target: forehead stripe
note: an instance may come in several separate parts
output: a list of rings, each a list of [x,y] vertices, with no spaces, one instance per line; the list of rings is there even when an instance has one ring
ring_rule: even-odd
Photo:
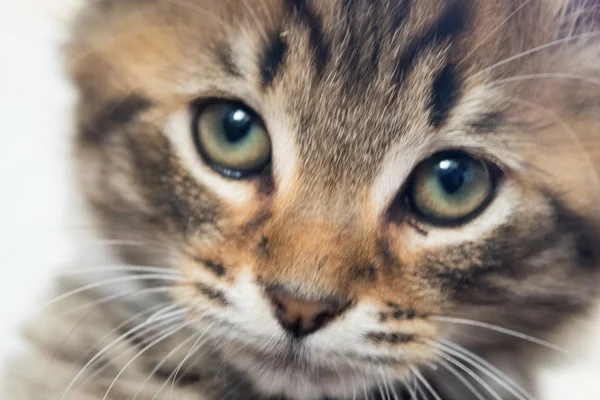
[[[239,68],[235,61],[232,48],[226,43],[221,43],[216,46],[215,51],[217,61],[220,66],[228,75],[238,78],[242,76]]]
[[[288,11],[298,23],[308,30],[310,46],[313,52],[314,64],[318,77],[322,77],[324,73],[331,56],[330,44],[325,39],[322,21],[312,8],[310,7],[309,0],[284,0],[284,4]]]
[[[398,58],[397,65],[394,75],[395,82],[400,86],[413,68],[421,53],[429,49],[434,46],[438,46],[446,42],[462,32],[466,26],[466,17],[469,11],[465,0],[448,0],[447,3],[440,16],[435,23],[419,36],[417,36],[409,42],[404,51]]]
[[[261,85],[263,89],[266,89],[272,85],[275,78],[284,65],[286,55],[288,50],[288,46],[287,42],[280,32],[271,36],[269,44],[267,43],[260,57],[259,61],[260,65]]]
[[[441,127],[448,118],[452,110],[458,101],[460,95],[461,83],[458,78],[454,66],[449,63],[438,73],[433,82],[430,103],[430,112],[429,121],[432,126],[436,128]]]

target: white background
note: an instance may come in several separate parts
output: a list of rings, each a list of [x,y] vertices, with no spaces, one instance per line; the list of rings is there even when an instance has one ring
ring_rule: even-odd
[[[0,0],[0,362],[4,355],[16,349],[19,344],[14,333],[15,324],[31,309],[41,288],[49,281],[53,270],[67,261],[74,242],[66,239],[79,229],[69,221],[70,180],[69,175],[70,142],[73,93],[62,73],[63,67],[59,49],[66,35],[69,18],[78,0]],[[583,340],[573,344],[585,344],[583,351],[570,352],[576,362],[561,369],[544,374],[544,394],[540,400],[600,400],[600,317],[596,331],[591,331]]]

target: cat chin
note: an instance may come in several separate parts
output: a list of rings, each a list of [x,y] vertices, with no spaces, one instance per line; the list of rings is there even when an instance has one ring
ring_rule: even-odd
[[[346,366],[341,366],[335,369],[324,368],[317,365],[300,367],[292,365],[275,365],[272,361],[262,360],[252,356],[239,354],[230,361],[238,370],[243,371],[257,392],[268,398],[291,398],[295,400],[320,400],[324,398],[353,398],[360,395],[370,388],[375,387],[382,382],[382,374],[387,373],[379,367],[374,367],[365,366],[361,368]]]

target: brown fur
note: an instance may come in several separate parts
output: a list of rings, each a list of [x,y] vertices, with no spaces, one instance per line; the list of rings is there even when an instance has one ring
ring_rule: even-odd
[[[353,395],[340,390],[340,379],[362,379],[361,362],[367,363],[358,352],[333,351],[328,361],[307,350],[284,351],[285,342],[246,329],[232,319],[239,311],[234,290],[241,276],[248,276],[260,291],[275,285],[311,302],[333,298],[351,306],[346,314],[369,304],[378,326],[356,325],[355,349],[376,349],[384,354],[376,357],[391,382],[405,378],[411,364],[420,366],[439,361],[430,343],[449,333],[454,341],[490,360],[504,363],[507,372],[530,389],[535,367],[529,345],[510,336],[442,323],[435,316],[470,318],[552,341],[572,318],[584,316],[597,297],[600,268],[598,253],[600,218],[598,174],[600,167],[598,41],[593,37],[565,41],[491,68],[497,62],[558,39],[594,30],[595,18],[574,18],[581,5],[538,0],[528,2],[481,0],[360,1],[224,0],[161,1],[157,0],[105,0],[88,5],[77,21],[68,50],[68,69],[80,91],[77,149],[77,165],[82,191],[105,236],[141,240],[149,245],[120,252],[122,261],[139,264],[164,259],[185,280],[175,285],[170,295],[198,324],[216,352],[192,365],[202,375],[225,377],[223,382],[199,379],[190,386],[174,385],[173,399],[216,399],[237,383],[230,393],[236,399],[296,394],[300,400]],[[439,228],[418,219],[393,198],[377,209],[374,188],[390,158],[400,155],[407,173],[420,161],[442,149],[461,147],[499,164],[505,173],[496,201],[511,205],[510,216],[483,215],[495,224],[490,230],[476,220],[456,228]],[[244,202],[220,197],[219,191],[196,175],[164,129],[173,114],[187,111],[198,98],[240,99],[261,114],[275,143],[289,141],[294,155],[274,153],[272,176],[218,184],[235,187],[249,197]],[[53,362],[41,380],[25,360],[14,372],[9,399],[58,399],[83,363],[71,356],[93,345],[99,333],[109,331],[131,313],[110,302],[70,334],[58,351],[52,350],[74,320],[57,318],[30,338],[36,345],[31,363]],[[168,341],[136,360],[110,392],[108,399],[128,399],[173,346]],[[432,83],[444,68],[451,67],[459,85],[458,98],[446,115],[430,116]],[[75,399],[102,399],[124,362],[111,354],[106,361],[111,366],[89,385],[68,393]],[[472,400],[472,394],[449,374],[422,369],[444,400]],[[285,373],[306,376],[314,388],[267,389],[264,381],[282,379]],[[139,398],[150,398],[167,378],[155,375]],[[459,244],[436,245],[431,241],[456,235],[469,236]],[[168,376],[187,355],[184,350],[165,366]],[[378,390],[371,372],[365,372],[368,389]],[[453,17],[432,34],[427,34],[447,14]],[[495,388],[504,400],[516,398],[500,386]],[[278,41],[284,41],[285,54],[270,49]],[[287,176],[281,167],[293,158],[295,164]],[[180,333],[194,334],[195,323]]]

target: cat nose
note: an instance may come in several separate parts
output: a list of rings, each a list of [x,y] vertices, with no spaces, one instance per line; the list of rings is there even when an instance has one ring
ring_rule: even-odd
[[[343,313],[349,307],[349,302],[343,302],[332,299],[320,301],[310,301],[299,298],[285,291],[278,289],[268,289],[267,293],[275,309],[275,316],[282,327],[295,338],[301,338],[309,335],[323,328],[330,322]]]

